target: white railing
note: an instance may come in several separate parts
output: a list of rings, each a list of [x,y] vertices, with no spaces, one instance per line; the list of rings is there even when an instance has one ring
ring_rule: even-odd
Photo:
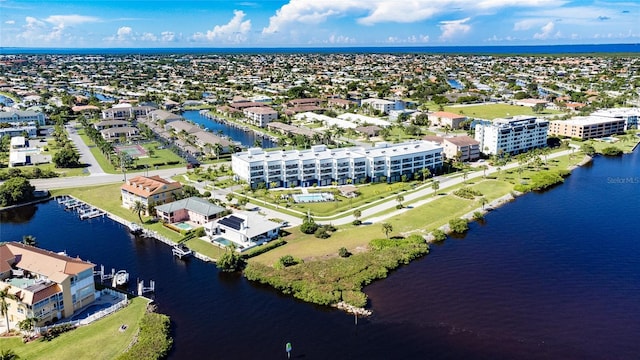
[[[76,327],[83,325],[87,325],[108,315],[113,313],[122,308],[128,305],[127,295],[110,289],[103,289],[101,292],[102,295],[108,294],[120,298],[119,302],[114,304],[108,308],[99,311],[91,315],[84,319],[82,319],[64,322],[60,322],[52,325],[41,327],[36,327],[34,330],[36,334],[41,334],[45,332],[53,327],[63,325],[72,325]]]

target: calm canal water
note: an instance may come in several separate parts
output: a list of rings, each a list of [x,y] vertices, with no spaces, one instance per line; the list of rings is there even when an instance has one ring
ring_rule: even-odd
[[[201,115],[199,111],[191,110],[189,111],[184,111],[181,115],[186,119],[202,126],[215,134],[221,134],[226,136],[232,140],[240,142],[245,147],[253,147],[257,139],[260,143],[262,148],[271,148],[276,146],[276,144],[268,138],[259,137],[252,131],[246,131],[214,120]]]
[[[605,359],[635,359],[640,352],[640,305],[640,245],[637,234],[637,220],[640,208],[640,155],[638,151],[622,158],[597,158],[593,165],[578,169],[562,184],[542,194],[528,194],[489,214],[484,225],[473,224],[466,238],[449,240],[433,248],[430,255],[392,273],[389,277],[366,288],[375,315],[354,325],[354,318],[341,312],[302,303],[262,286],[253,285],[238,275],[219,274],[214,265],[191,259],[187,263],[173,258],[169,246],[151,240],[132,237],[119,225],[105,219],[82,221],[53,202],[1,213],[0,241],[18,240],[27,233],[36,236],[41,247],[90,260],[107,268],[127,268],[133,279],[156,280],[157,289],[155,297],[160,311],[171,316],[175,340],[171,359],[283,359],[285,342],[293,343],[293,357],[311,359]]]

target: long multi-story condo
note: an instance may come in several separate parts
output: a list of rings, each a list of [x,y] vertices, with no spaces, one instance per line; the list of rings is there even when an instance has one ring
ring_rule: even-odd
[[[638,123],[640,119],[640,108],[612,108],[610,109],[605,109],[599,110],[591,114],[593,116],[608,118],[613,119],[621,119],[625,121],[625,130],[634,129],[638,129]]]
[[[26,111],[13,110],[9,111],[0,111],[0,123],[10,123],[15,124],[19,123],[28,124],[32,123],[41,126],[45,125],[45,117],[44,113],[33,111]]]
[[[577,117],[567,120],[550,121],[549,134],[584,139],[600,138],[620,133],[624,133],[627,123],[626,119],[615,117],[589,116]]]
[[[28,318],[36,318],[38,326],[72,316],[74,312],[92,303],[95,299],[95,289],[93,273],[93,264],[74,258],[15,242],[11,242],[0,245],[0,289],[6,289],[10,295],[5,300],[8,304],[7,311],[10,324],[14,325]]]
[[[268,187],[311,186],[315,184],[322,186],[337,184],[372,182],[396,182],[402,180],[403,174],[410,177],[428,167],[433,173],[442,167],[442,147],[430,141],[412,141],[397,144],[379,143],[374,147],[370,148],[357,147],[330,149],[323,145],[315,145],[311,149],[267,152],[260,148],[250,148],[247,152],[237,153],[232,156],[232,168],[237,177],[245,181],[255,188],[262,182]]]
[[[512,118],[500,119],[496,119],[491,123],[481,123],[476,125],[475,130],[475,138],[480,144],[480,151],[486,154],[493,155],[497,155],[505,153],[514,154],[525,152],[531,149],[545,147],[547,144],[547,134],[549,125],[548,121],[538,119],[535,117],[520,115]]]

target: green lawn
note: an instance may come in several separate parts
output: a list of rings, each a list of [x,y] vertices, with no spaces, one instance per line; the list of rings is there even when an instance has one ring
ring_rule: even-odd
[[[531,107],[503,104],[488,104],[486,105],[454,106],[444,106],[444,111],[465,115],[465,116],[492,120],[496,118],[502,118],[517,115],[538,115],[538,114],[534,113]],[[564,114],[560,111],[546,109],[545,111],[539,114],[539,115],[559,114]]]
[[[72,331],[63,334],[49,342],[44,342],[39,340],[24,344],[20,337],[0,338],[0,350],[10,348],[23,359],[37,360],[42,359],[70,360],[83,359],[113,359],[123,352],[133,340],[139,329],[139,322],[142,318],[146,310],[147,302],[144,298],[134,298],[128,306],[110,315],[87,326],[80,327]],[[128,325],[127,329],[121,332],[119,328],[124,324]]]
[[[213,259],[217,259],[224,254],[225,250],[206,241],[204,241],[198,238],[192,238],[184,243],[191,249],[197,252],[207,256]]]
[[[154,148],[154,153],[153,157],[141,158],[134,161],[134,165],[147,165],[151,168],[155,168],[156,163],[160,169],[161,168],[183,167],[184,159],[168,149],[156,149],[161,144],[157,142],[151,142],[143,145],[143,148],[147,149]],[[121,173],[120,169],[115,168],[102,153],[92,140],[84,133],[84,129],[78,127],[77,132],[88,147],[99,164],[106,173],[114,174]],[[177,162],[180,164],[172,165],[163,165],[168,162]]]
[[[603,148],[610,147],[615,147],[620,149],[624,152],[627,153],[631,152],[638,142],[637,140],[631,141],[618,141],[614,143],[609,143],[602,141],[591,140],[583,142],[575,141],[571,141],[571,143],[580,146],[586,143],[590,144],[594,147],[597,152],[601,152]]]

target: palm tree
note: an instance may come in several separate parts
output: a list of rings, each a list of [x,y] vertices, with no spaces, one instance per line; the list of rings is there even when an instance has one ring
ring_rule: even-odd
[[[23,235],[22,242],[23,244],[35,247],[37,247],[37,244],[36,237],[32,235],[25,235],[24,237]]]
[[[19,355],[18,355],[11,349],[2,349],[4,350],[0,351],[0,360],[16,360],[20,359]]]
[[[484,207],[487,203],[488,202],[486,198],[485,197],[481,197],[479,200],[480,204],[481,202],[482,209],[484,209]]]
[[[391,224],[386,222],[382,224],[382,230],[387,238],[388,240],[389,236],[389,232],[390,234],[393,230],[393,228]]]
[[[434,196],[437,195],[437,192],[440,187],[440,185],[439,181],[435,180],[434,180],[432,184],[432,188],[434,192]]]
[[[398,201],[399,207],[403,207],[402,202],[405,200],[403,195],[399,194],[401,195],[397,195],[396,199],[397,203]]]
[[[481,165],[480,168],[481,169],[483,170],[483,178],[486,178],[486,171],[488,170],[488,166],[485,164],[483,165]]]
[[[132,208],[131,211],[136,214],[139,218],[139,219],[142,224],[142,220],[141,215],[144,211],[145,213],[147,209],[144,203],[143,204],[140,200],[136,200],[134,203]]]
[[[35,326],[35,325],[39,319],[36,317],[27,317],[27,318],[23,320],[18,323],[18,326],[20,330],[28,333],[31,334]],[[2,359],[1,356],[0,359]]]
[[[424,183],[428,177],[431,176],[431,172],[429,168],[426,167],[421,170],[420,170],[422,174],[423,180]]]
[[[222,152],[223,148],[221,144],[219,143],[215,143],[213,146],[213,151],[216,157],[216,160],[218,160],[220,155]]]
[[[9,291],[11,287],[7,285],[7,287],[1,290],[0,291],[0,315],[4,315],[5,317],[6,324],[7,328],[7,333],[9,333],[10,329],[8,310],[9,305],[7,301],[7,299],[14,299],[15,297],[13,294],[9,293]]]
[[[360,218],[362,214],[360,210],[359,209],[355,209],[353,213],[353,217],[357,220],[359,220],[359,218]]]

